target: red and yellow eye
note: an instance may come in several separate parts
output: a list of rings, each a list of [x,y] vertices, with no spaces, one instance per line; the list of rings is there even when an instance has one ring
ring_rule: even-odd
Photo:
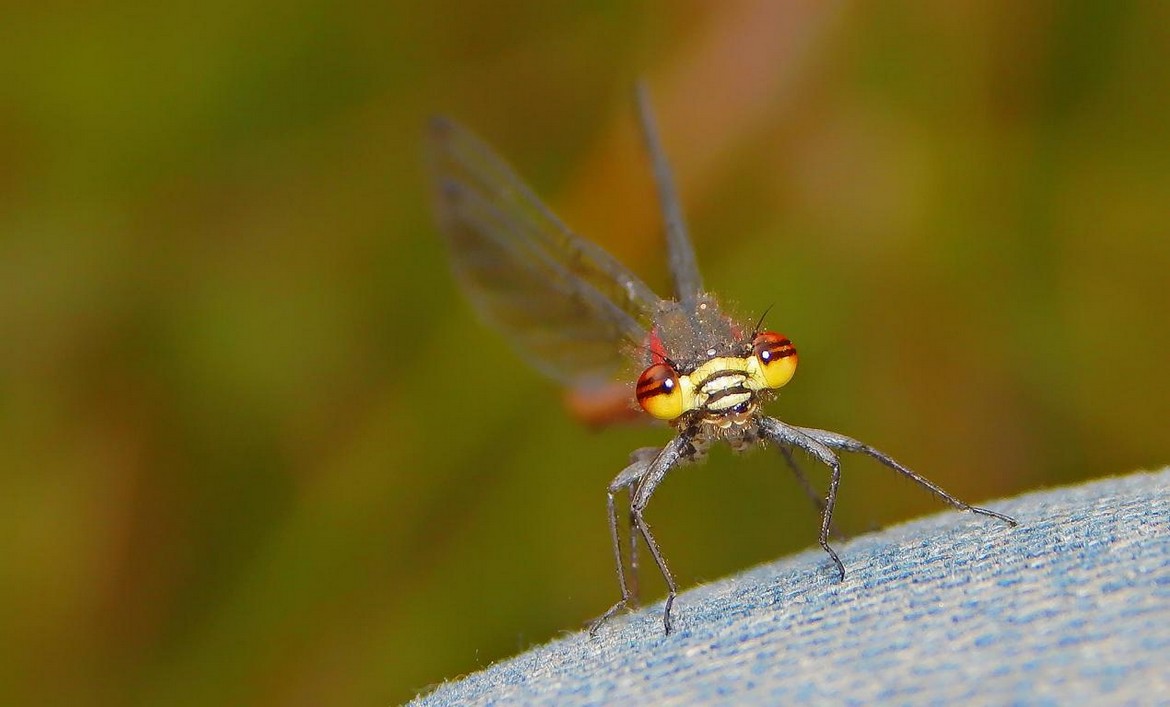
[[[656,363],[645,369],[638,379],[636,387],[636,398],[643,409],[653,417],[664,420],[672,420],[680,416],[684,410],[684,396],[678,373],[670,366],[663,363]]]
[[[757,333],[753,340],[753,354],[759,368],[759,372],[767,386],[774,389],[784,386],[791,379],[794,374],[797,363],[797,352],[791,341],[781,334],[769,331]]]

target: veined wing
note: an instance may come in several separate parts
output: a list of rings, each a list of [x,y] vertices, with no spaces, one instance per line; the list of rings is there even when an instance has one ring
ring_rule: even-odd
[[[612,375],[621,364],[623,343],[643,344],[650,315],[659,298],[638,278],[599,247],[573,234],[534,194],[505,163],[471,133],[444,117],[430,120],[428,145],[440,226],[448,242],[455,272],[473,305],[483,319],[503,332],[521,355],[546,374],[566,382]]]
[[[637,85],[636,97],[640,123],[643,135],[651,160],[665,221],[665,230],[667,241],[668,260],[674,283],[676,297],[686,312],[693,312],[702,289],[702,281],[691,242],[687,230],[673,176],[658,134],[647,87],[641,82]]]

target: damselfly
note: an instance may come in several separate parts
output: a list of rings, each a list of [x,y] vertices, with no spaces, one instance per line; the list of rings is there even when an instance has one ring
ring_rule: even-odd
[[[676,435],[663,447],[639,448],[608,487],[607,511],[621,599],[589,627],[593,634],[605,620],[636,602],[637,536],[645,542],[669,589],[662,617],[667,634],[672,629],[671,608],[679,589],[643,515],[651,496],[668,473],[680,464],[701,460],[711,442],[724,441],[738,452],[768,441],[774,444],[822,513],[819,540],[843,581],[846,569],[829,541],[840,478],[839,451],[865,454],[926,488],[952,506],[1016,525],[1009,516],[962,502],[881,451],[849,437],[824,430],[794,426],[763,414],[760,407],[794,376],[798,353],[787,337],[775,332],[733,320],[703,287],[669,168],[659,141],[645,89],[638,88],[639,117],[664,215],[668,259],[674,287],[674,299],[663,299],[601,248],[572,233],[491,149],[451,120],[436,117],[430,121],[428,146],[439,220],[458,279],[481,318],[510,338],[518,352],[542,372],[569,385],[615,375],[630,357],[641,371],[628,396],[648,414],[673,426]],[[815,495],[792,456],[799,449],[830,469],[830,480],[824,501]],[[629,492],[630,576],[625,571],[615,498],[622,491]]]

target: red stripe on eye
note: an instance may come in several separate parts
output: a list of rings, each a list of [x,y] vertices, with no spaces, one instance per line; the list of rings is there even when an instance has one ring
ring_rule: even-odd
[[[645,369],[638,379],[636,387],[636,397],[643,409],[654,417],[665,420],[673,420],[683,413],[683,397],[677,372],[668,364],[656,363]]]
[[[664,364],[654,364],[645,370],[639,378],[636,388],[636,395],[639,400],[658,395],[669,394],[673,391],[677,383],[677,374],[668,366]]]
[[[766,364],[796,355],[796,349],[788,338],[780,334],[768,331],[757,334],[753,340],[753,352],[760,360]]]

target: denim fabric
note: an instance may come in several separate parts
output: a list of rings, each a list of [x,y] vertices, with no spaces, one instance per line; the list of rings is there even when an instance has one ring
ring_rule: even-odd
[[[865,702],[926,703],[1170,703],[1170,469],[1054,489],[984,505],[1018,518],[1019,528],[953,510],[858,538],[837,547],[849,573],[841,584],[819,547],[683,593],[674,606],[675,633],[663,636],[660,603],[628,616],[617,616],[591,639],[582,631],[437,688],[420,699],[419,704],[767,703],[772,704]]]

